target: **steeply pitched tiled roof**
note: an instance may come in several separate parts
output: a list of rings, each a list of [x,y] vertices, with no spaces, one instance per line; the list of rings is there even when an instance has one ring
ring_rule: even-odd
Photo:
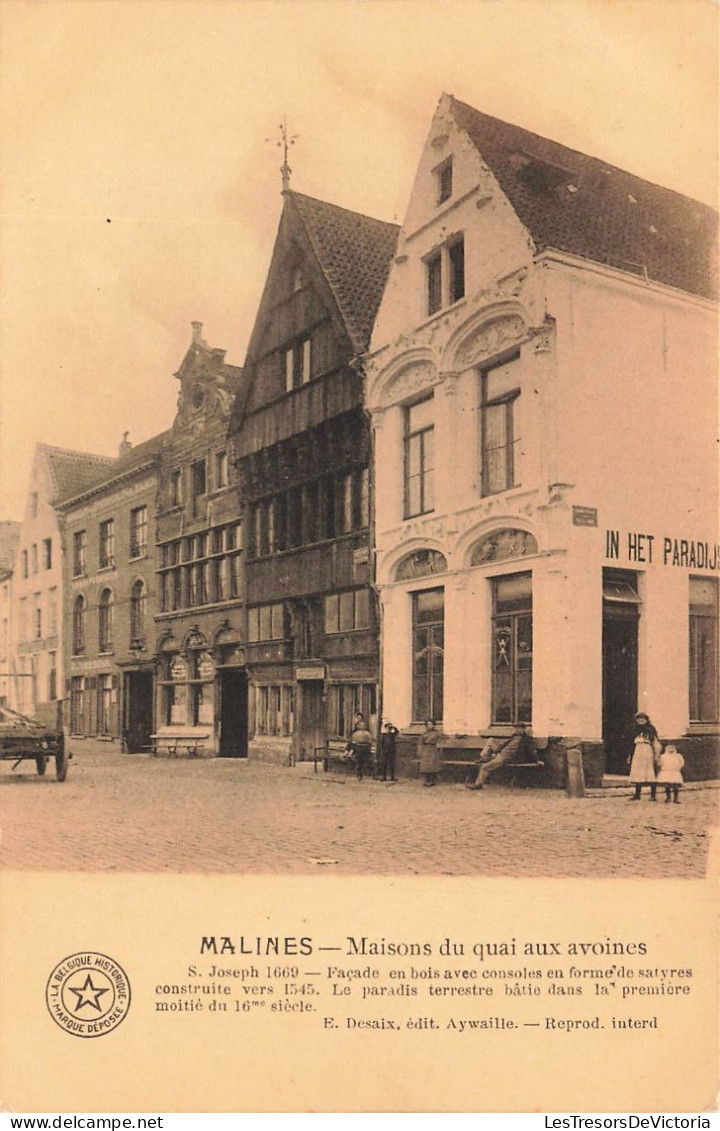
[[[710,207],[521,128],[486,115],[451,97],[450,106],[457,123],[464,129],[495,177],[539,250],[552,248],[643,275],[652,280],[705,297],[714,297],[717,289],[716,257],[717,213]]]
[[[21,523],[12,521],[2,521],[0,524],[0,573],[8,571],[12,568],[14,561],[15,549],[20,535],[21,527]]]
[[[159,455],[166,440],[170,435],[170,431],[166,431],[150,439],[132,447],[117,459],[106,457],[93,457],[105,461],[101,466],[96,465],[93,473],[82,481],[76,480],[71,488],[62,495],[58,495],[55,501],[63,504],[89,491],[95,492],[122,476],[126,475]]]
[[[291,191],[287,194],[294,203],[320,265],[331,289],[355,349],[359,353],[367,349],[373,324],[382,295],[399,232],[398,226]]]
[[[40,444],[37,450],[46,455],[52,482],[52,502],[77,494],[102,474],[105,469],[113,465],[117,461],[110,457],[63,449],[48,445]]]

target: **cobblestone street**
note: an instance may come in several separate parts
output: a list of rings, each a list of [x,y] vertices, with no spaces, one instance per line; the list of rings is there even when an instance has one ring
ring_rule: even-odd
[[[418,780],[392,784],[312,772],[312,766],[282,767],[238,760],[171,760],[125,755],[87,743],[74,745],[67,782],[56,782],[52,764],[42,779],[29,761],[13,774],[7,762],[0,768],[1,869],[123,872],[175,872],[427,874],[504,876],[605,877],[702,877],[706,872],[711,825],[717,814],[718,789],[712,784],[683,791],[680,804],[650,803],[645,794],[640,804],[628,804],[630,789],[612,789],[582,800],[571,800],[561,792],[490,785],[480,794],[451,783],[424,790]]]

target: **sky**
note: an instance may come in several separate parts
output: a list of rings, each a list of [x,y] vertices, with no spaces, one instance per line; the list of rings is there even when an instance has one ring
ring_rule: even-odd
[[[402,221],[425,136],[443,90],[480,109],[715,206],[717,202],[718,6],[711,0],[4,0],[0,5],[0,436],[0,519],[22,519],[34,446],[39,442],[113,455],[125,430],[136,444],[172,425],[179,387],[173,378],[191,341],[190,321],[201,320],[208,345],[227,349],[227,361],[242,365],[267,270],[281,209],[279,124],[285,120],[296,139],[290,154],[293,189],[382,219]]]

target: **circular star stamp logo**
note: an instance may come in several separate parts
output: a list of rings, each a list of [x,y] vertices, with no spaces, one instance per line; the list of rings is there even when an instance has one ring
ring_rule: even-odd
[[[131,998],[129,981],[122,967],[113,959],[97,952],[85,951],[68,956],[53,969],[46,985],[46,1001],[51,1017],[66,1032],[81,1038],[92,1038],[104,1035],[116,1028],[127,1015]]]

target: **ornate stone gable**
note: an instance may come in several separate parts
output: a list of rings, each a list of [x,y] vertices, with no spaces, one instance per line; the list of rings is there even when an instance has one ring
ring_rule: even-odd
[[[236,391],[236,382],[225,363],[225,350],[209,348],[201,336],[201,323],[193,323],[193,340],[180,368],[175,375],[180,382],[177,413],[173,428],[174,435],[186,433],[201,434],[215,423],[226,421],[230,416]]]

